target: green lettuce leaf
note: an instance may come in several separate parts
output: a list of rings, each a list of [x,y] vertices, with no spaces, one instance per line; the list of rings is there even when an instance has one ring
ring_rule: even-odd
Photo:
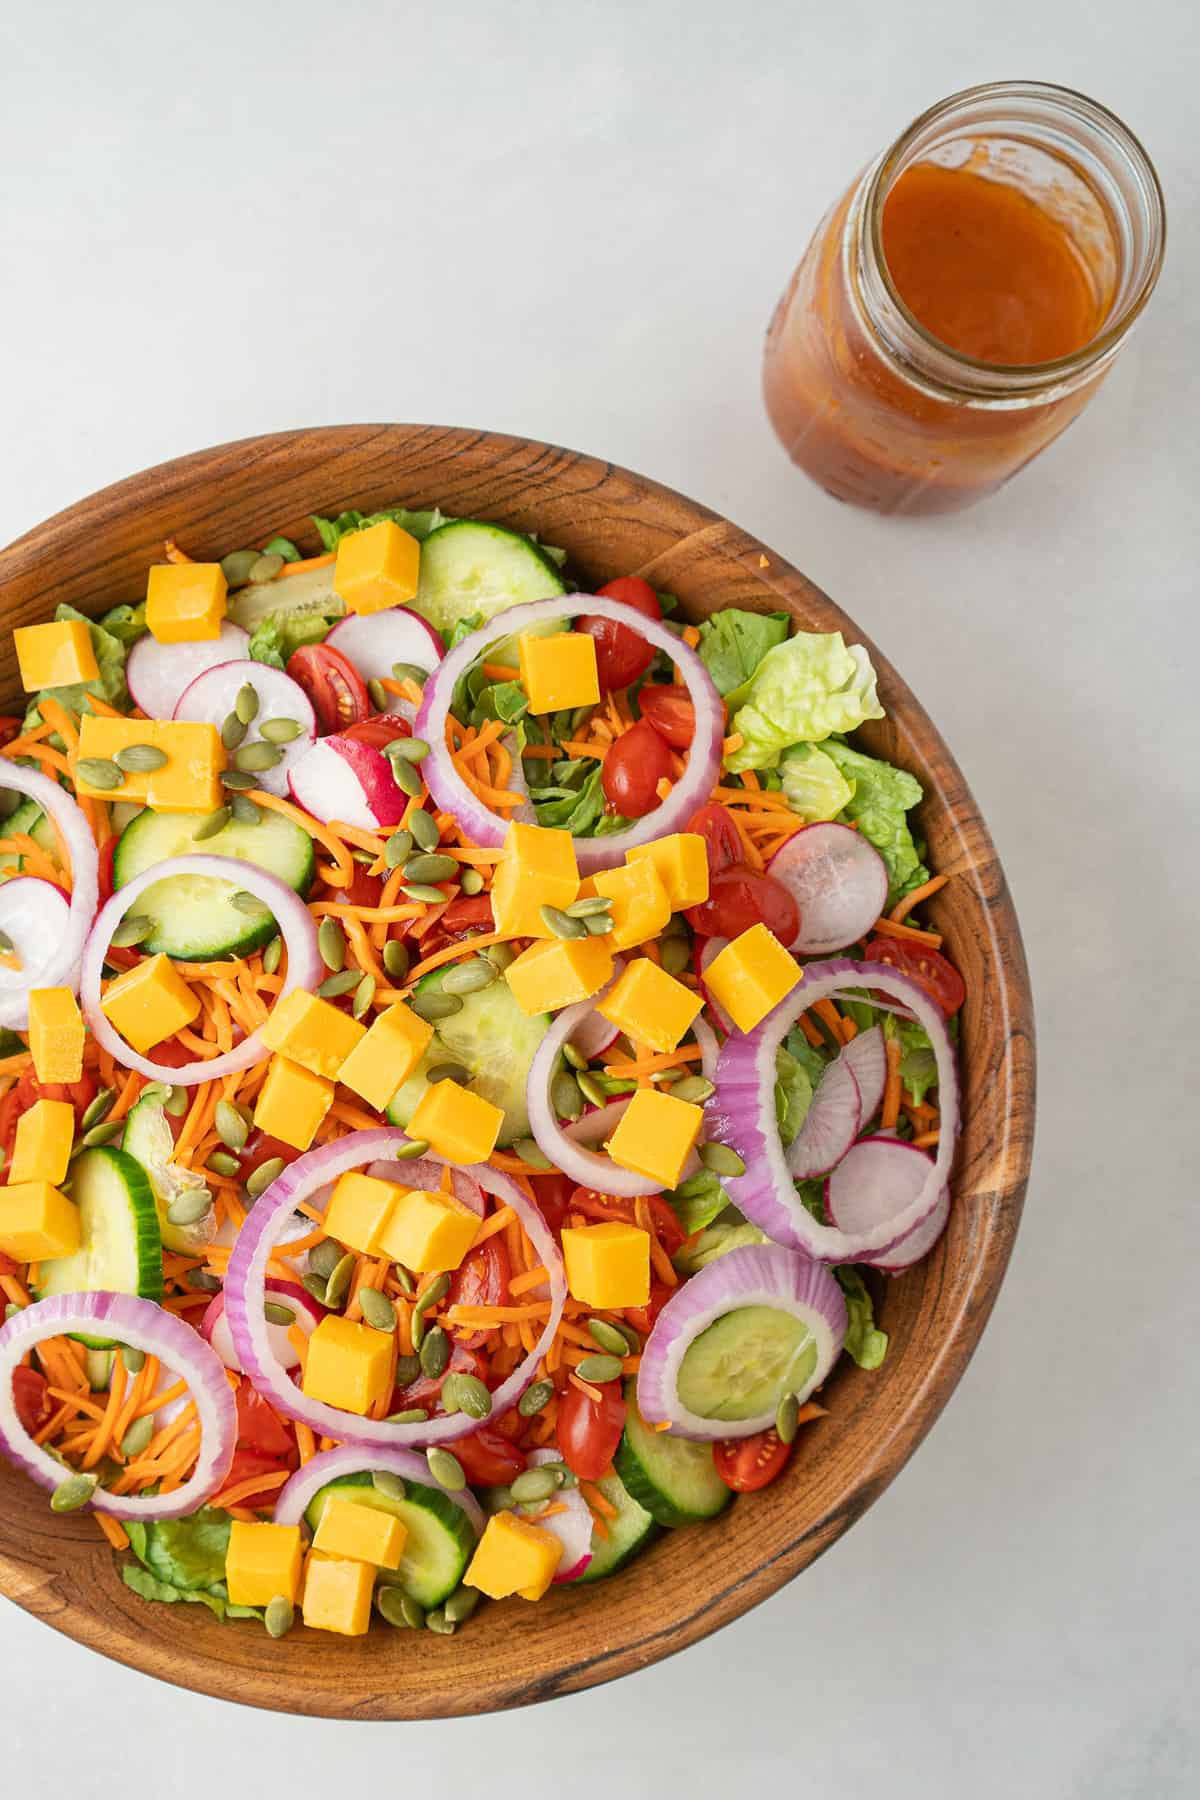
[[[182,1519],[144,1522],[144,1538],[141,1547],[131,1539],[135,1552],[148,1569],[161,1580],[183,1589],[210,1588],[225,1578],[225,1562],[231,1526],[230,1515],[219,1509],[205,1509]]]
[[[423,541],[434,530],[451,520],[437,508],[413,511],[397,505],[367,515],[355,509],[344,511],[333,519],[313,515],[312,520],[326,552],[335,551],[343,537],[390,519],[419,541]]]
[[[847,1354],[863,1369],[872,1370],[881,1366],[887,1354],[889,1336],[875,1325],[873,1304],[861,1274],[851,1264],[834,1267],[833,1272],[843,1291],[848,1313],[848,1324],[844,1347]]]
[[[136,606],[118,605],[102,615],[96,623],[99,627],[115,637],[128,648],[148,632],[144,600]]]
[[[267,615],[255,628],[249,643],[249,655],[252,660],[283,670],[295,650],[304,645],[322,642],[340,613],[323,616],[312,612],[280,610]]]
[[[750,680],[727,696],[731,732],[743,735],[743,745],[726,760],[731,770],[776,768],[784,751],[799,742],[822,742],[833,733],[850,731],[869,719],[884,717],[876,692],[876,675],[863,646],[846,646],[841,634],[800,633],[768,651]]]
[[[262,1619],[264,1615],[261,1609],[230,1603],[224,1582],[207,1589],[184,1589],[156,1577],[147,1569],[136,1563],[122,1566],[121,1575],[126,1585],[143,1599],[168,1603],[196,1603],[206,1605],[218,1620],[250,1618]]]
[[[125,680],[127,645],[143,633],[139,629],[128,635],[140,610],[144,623],[144,609],[116,608],[101,621],[93,620],[66,603],[59,603],[54,612],[55,621],[84,621],[88,626],[98,668],[98,678],[90,682],[63,685],[40,690],[29,699],[27,714],[36,711],[43,699],[49,697],[57,701],[66,709],[75,713],[91,711],[86,699],[91,693],[113,706],[123,709],[128,705],[128,693]],[[111,630],[105,620],[112,620],[117,628]]]
[[[738,1248],[768,1242],[767,1235],[754,1225],[744,1221],[740,1223],[715,1223],[701,1233],[695,1243],[677,1253],[672,1261],[680,1272],[690,1276],[720,1257]]]
[[[836,819],[852,798],[854,790],[826,749],[810,744],[797,744],[786,751],[780,763],[782,789],[792,810],[807,824]]]
[[[476,613],[458,618],[455,622],[446,641],[448,650],[452,650],[468,636],[483,624],[483,613]]]
[[[727,607],[701,624],[698,651],[722,697],[750,680],[767,652],[787,639],[790,621],[787,612],[760,614]]]
[[[889,905],[929,879],[929,871],[923,863],[905,814],[922,799],[923,791],[915,776],[884,761],[867,755],[834,738],[822,746],[854,790],[840,816],[855,823],[882,856],[889,874]]]
[[[776,1053],[775,1109],[781,1141],[785,1149],[792,1143],[804,1122],[813,1098],[813,1085],[806,1067],[781,1046]]]
[[[546,828],[567,830],[574,836],[601,836],[625,830],[630,822],[620,815],[604,813],[605,799],[601,783],[603,766],[595,764],[579,786],[556,784],[552,786],[531,789],[537,823]],[[564,765],[555,765],[556,770]]]
[[[676,1214],[683,1229],[688,1236],[704,1230],[731,1204],[717,1176],[711,1171],[701,1168],[674,1190],[667,1190],[664,1195]]]

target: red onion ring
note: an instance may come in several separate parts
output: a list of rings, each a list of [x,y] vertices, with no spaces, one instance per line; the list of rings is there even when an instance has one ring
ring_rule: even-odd
[[[388,1471],[416,1484],[437,1489],[456,1504],[468,1517],[477,1536],[483,1533],[485,1519],[482,1509],[469,1488],[450,1490],[434,1478],[423,1455],[416,1451],[376,1446],[368,1451],[358,1445],[343,1445],[318,1454],[293,1474],[278,1496],[273,1512],[273,1523],[298,1526],[303,1521],[308,1507],[318,1491],[329,1483],[366,1470]]]
[[[662,1192],[662,1183],[618,1166],[610,1157],[582,1146],[569,1135],[557,1117],[549,1095],[562,1045],[570,1039],[597,1002],[613,983],[609,982],[596,996],[567,1007],[554,1016],[532,1059],[526,1083],[526,1103],[532,1135],[545,1156],[577,1185],[626,1198]]]
[[[11,1029],[28,1028],[28,1000],[31,987],[66,986],[78,991],[80,958],[98,905],[98,852],[84,813],[77,802],[55,780],[6,758],[0,772],[0,786],[33,799],[53,821],[65,845],[70,860],[72,887],[67,928],[52,955],[19,987],[0,992],[0,1026]]]

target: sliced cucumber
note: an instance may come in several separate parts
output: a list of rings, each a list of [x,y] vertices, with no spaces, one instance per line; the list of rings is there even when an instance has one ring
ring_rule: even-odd
[[[812,1381],[818,1363],[818,1345],[804,1319],[782,1309],[759,1305],[735,1308],[718,1318],[690,1344],[679,1366],[677,1385],[680,1401],[693,1415],[714,1420],[745,1420],[772,1412],[787,1393],[804,1393]]]
[[[658,1535],[659,1527],[652,1515],[630,1494],[616,1473],[601,1478],[596,1485],[617,1512],[615,1518],[606,1518],[607,1537],[592,1536],[592,1561],[576,1580],[580,1583],[593,1582],[615,1573],[627,1566]]]
[[[505,1117],[497,1142],[503,1147],[530,1133],[525,1090],[530,1064],[549,1024],[549,1015],[526,1016],[517,1004],[506,981],[501,977],[484,989],[463,996],[460,1011],[437,1022],[433,1038],[418,1067],[397,1092],[387,1110],[389,1121],[405,1129],[428,1085],[427,1071],[436,1064],[456,1063],[467,1069],[470,1079],[465,1085],[503,1110]],[[446,970],[433,972],[417,984],[417,993],[439,992]]]
[[[324,618],[331,622],[345,613],[345,604],[334,591],[335,565],[331,563],[278,580],[247,584],[230,595],[227,607],[228,619],[253,634],[258,625],[272,614],[284,613],[297,618]]]
[[[458,1587],[475,1548],[475,1532],[465,1512],[443,1491],[406,1480],[404,1499],[393,1498],[374,1487],[370,1471],[366,1470],[327,1484],[316,1493],[305,1512],[306,1521],[315,1533],[329,1498],[335,1493],[398,1517],[406,1527],[407,1535],[398,1570],[384,1572],[384,1580],[399,1585],[425,1609],[439,1605]]]
[[[169,858],[203,853],[246,861],[275,875],[301,894],[306,894],[316,869],[312,841],[306,831],[275,812],[262,811],[255,825],[232,821],[216,834],[197,842],[193,834],[205,815],[201,813],[162,814],[147,807],[123,831],[115,853],[113,869],[115,888]],[[164,953],[180,960],[202,960],[245,955],[266,943],[276,933],[276,923],[265,906],[259,915],[243,912],[233,905],[234,888],[210,878],[179,875],[149,886],[137,903],[137,910],[156,921],[155,933],[140,947],[148,954]]]
[[[126,1119],[122,1142],[122,1149],[138,1162],[146,1176],[155,1199],[162,1242],[167,1249],[193,1255],[212,1241],[215,1228],[215,1214],[208,1189],[200,1176],[173,1161],[174,1138],[162,1102],[152,1097],[142,1097],[131,1109]],[[168,1216],[169,1210],[183,1195],[206,1195],[209,1200],[209,1209],[192,1223],[183,1226],[172,1223]]]
[[[123,1292],[160,1302],[162,1295],[162,1248],[155,1197],[141,1165],[125,1151],[106,1145],[82,1152],[71,1166],[71,1197],[79,1207],[81,1240],[79,1249],[71,1255],[42,1263],[38,1291],[39,1298],[70,1293],[101,1291]],[[106,1347],[112,1339],[85,1337],[81,1340],[95,1347]]]
[[[567,589],[555,564],[530,538],[494,524],[461,519],[442,526],[430,534],[421,548],[419,587],[414,607],[446,636],[459,620],[479,613],[485,621],[511,605],[562,595]]]
[[[41,807],[32,799],[24,798],[0,828],[0,836],[24,835],[31,837],[38,846],[57,859],[57,839],[53,828]],[[23,870],[24,858],[17,852],[0,853],[0,869]]]
[[[624,1433],[614,1460],[616,1471],[631,1496],[662,1526],[677,1527],[718,1515],[733,1497],[716,1472],[710,1445],[651,1430],[637,1410],[635,1382],[626,1384],[627,1415]]]

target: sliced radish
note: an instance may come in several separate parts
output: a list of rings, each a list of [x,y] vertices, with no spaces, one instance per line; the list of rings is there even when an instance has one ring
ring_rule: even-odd
[[[732,1021],[715,1000],[703,980],[704,972],[716,956],[729,945],[730,939],[720,936],[708,938],[696,938],[693,956],[694,967],[705,1001],[721,1029],[727,1034],[732,1030]]]
[[[126,668],[127,683],[134,702],[150,719],[169,720],[176,716],[175,708],[186,688],[209,669],[225,664],[248,660],[250,636],[241,626],[225,620],[214,640],[167,644],[159,642],[150,635],[141,638],[129,652]]]
[[[336,820],[368,830],[394,827],[401,821],[408,799],[396,784],[387,757],[371,745],[336,734],[319,740],[288,771],[291,796],[314,817],[324,823]]]
[[[302,728],[299,736],[285,744],[274,746],[283,752],[280,761],[272,768],[255,774],[257,782],[265,791],[286,797],[290,769],[308,753],[317,738],[316,718],[312,706],[302,688],[284,672],[258,662],[232,661],[210,668],[190,683],[178,700],[174,715],[175,719],[213,723],[219,730],[234,709],[239,691],[248,684],[258,694],[259,710],[242,740],[243,746],[262,741],[262,724],[274,720],[292,719]]]
[[[872,1119],[882,1102],[886,1082],[887,1064],[885,1042],[881,1026],[874,1026],[857,1034],[841,1052],[839,1059],[849,1066],[858,1085],[861,1104],[860,1128]]]
[[[854,943],[867,934],[887,903],[888,872],[881,856],[861,834],[847,826],[829,822],[810,825],[789,838],[771,860],[766,872],[786,886],[798,905],[800,929],[790,948],[804,955],[823,956]]]
[[[307,1339],[325,1315],[325,1309],[298,1284],[269,1280],[264,1285],[266,1304],[282,1306],[294,1315],[290,1324],[269,1322],[268,1332],[275,1355],[287,1370],[298,1366],[301,1359],[289,1336],[292,1323],[297,1326]],[[201,1333],[227,1368],[242,1372],[225,1311],[224,1292],[214,1294],[201,1319]]]
[[[905,1237],[868,1265],[885,1273],[898,1274],[920,1260],[933,1246],[945,1228],[950,1212],[950,1191],[946,1188],[931,1213]]]
[[[907,1142],[890,1136],[876,1135],[859,1140],[847,1153],[826,1180],[824,1197],[827,1216],[837,1229],[851,1236],[879,1231],[910,1208],[927,1184],[933,1159]],[[870,1260],[873,1265],[898,1270],[919,1259],[940,1234],[941,1225],[927,1233],[935,1214],[943,1209],[942,1226],[949,1207],[948,1192],[944,1191],[933,1208],[907,1235]]]
[[[850,1065],[840,1055],[826,1067],[817,1087],[802,1126],[786,1152],[787,1167],[795,1180],[807,1179],[827,1174],[839,1164],[855,1140],[862,1120],[862,1105],[859,1087]]]
[[[0,994],[23,992],[38,984],[41,973],[55,958],[68,933],[70,916],[70,897],[56,882],[29,876],[15,876],[0,884],[0,930],[8,939],[19,968],[0,961]]]
[[[348,657],[364,680],[392,678],[395,663],[407,663],[431,673],[446,655],[446,647],[441,635],[417,613],[402,605],[369,614],[349,614],[330,630],[326,643]]]
[[[560,1540],[562,1547],[558,1568],[553,1578],[555,1585],[576,1579],[586,1570],[592,1559],[593,1517],[579,1488],[562,1488],[554,1495],[551,1503],[555,1509],[549,1517],[533,1520]],[[535,1449],[529,1456],[528,1467],[535,1467],[561,1463],[562,1459],[558,1449]]]

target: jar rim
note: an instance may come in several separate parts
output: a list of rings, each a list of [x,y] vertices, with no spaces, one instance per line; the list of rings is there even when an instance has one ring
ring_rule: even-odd
[[[1166,241],[1166,208],[1162,186],[1152,160],[1136,135],[1112,110],[1080,91],[1057,84],[1028,80],[1007,80],[980,84],[959,91],[935,103],[913,120],[867,174],[861,214],[873,264],[891,304],[907,331],[948,370],[961,373],[973,399],[987,396],[1008,399],[1054,387],[1094,368],[1118,348],[1148,303],[1163,265]],[[929,127],[981,101],[1046,101],[1101,131],[1126,162],[1142,188],[1149,217],[1147,266],[1137,289],[1114,316],[1112,322],[1076,350],[1043,363],[1001,364],[982,360],[952,347],[927,329],[905,303],[890,273],[883,247],[883,206],[909,151]]]

